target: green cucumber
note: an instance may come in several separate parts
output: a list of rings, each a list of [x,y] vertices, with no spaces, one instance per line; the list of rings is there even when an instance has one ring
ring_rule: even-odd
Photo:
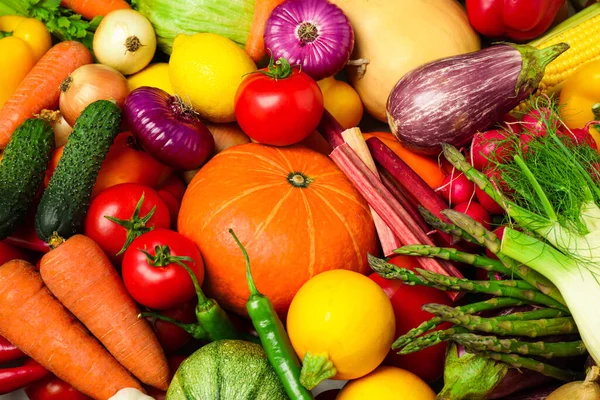
[[[119,131],[121,120],[121,113],[119,108],[114,102],[106,100],[99,100],[87,106],[77,120],[48,186],[42,197],[37,210],[35,225],[38,236],[43,240],[53,245],[53,240],[61,241],[68,238],[79,232],[89,205],[92,189],[95,183],[102,162]]]
[[[0,240],[5,238],[11,234],[25,218],[28,211],[43,180],[54,145],[54,131],[48,122],[35,118],[31,118],[22,123],[14,132],[10,141],[4,151],[2,160],[0,164]]]
[[[177,370],[166,395],[166,400],[203,400],[207,399],[222,400],[287,400],[288,398],[262,347],[257,344],[245,341],[227,340],[219,340],[206,345],[194,353],[183,362]]]

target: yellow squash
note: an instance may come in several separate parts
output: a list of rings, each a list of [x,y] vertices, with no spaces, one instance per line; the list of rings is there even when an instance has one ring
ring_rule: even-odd
[[[363,114],[363,106],[360,97],[353,87],[346,82],[337,80],[332,76],[317,82],[323,94],[324,104],[325,109],[330,112],[335,119],[341,124],[344,129],[347,129],[358,126]]]
[[[25,41],[17,37],[10,36],[0,39],[0,75],[0,108],[13,93],[35,64],[35,60],[32,50]]]
[[[389,93],[398,80],[409,71],[423,64],[433,60],[479,50],[480,46],[479,36],[470,26],[466,13],[462,6],[455,0],[331,0],[339,6],[349,18],[355,33],[355,48],[350,60],[368,60],[362,76],[361,69],[353,66],[347,68],[350,81],[360,96],[367,111],[372,115],[382,121],[386,121],[385,108]]]
[[[51,36],[46,27],[42,22],[34,18],[26,18],[18,16],[9,15],[0,17],[0,31],[8,32],[12,32],[12,36],[23,40],[30,48],[33,54],[36,63],[52,46]]]
[[[377,284],[367,277],[356,272],[345,270],[332,270],[315,276],[303,285],[294,297],[289,309],[287,319],[287,328],[291,342],[303,365],[301,381],[308,389],[317,385],[322,379],[329,378],[342,380],[359,378],[374,370],[384,359],[389,350],[395,334],[395,318],[392,306],[387,296]]]

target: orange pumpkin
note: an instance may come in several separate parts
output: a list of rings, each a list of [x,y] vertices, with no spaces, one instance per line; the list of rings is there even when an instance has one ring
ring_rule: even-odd
[[[254,279],[259,290],[270,298],[278,314],[284,315],[298,289],[315,274],[334,269],[348,269],[364,273],[368,272],[367,253],[377,251],[376,233],[368,206],[350,182],[329,158],[319,153],[301,146],[280,148],[251,143],[233,147],[218,154],[195,175],[183,198],[178,221],[178,230],[197,244],[204,258],[206,275],[205,288],[223,307],[246,315],[245,305],[249,296],[245,275],[244,258],[228,231],[231,227],[249,252]]]

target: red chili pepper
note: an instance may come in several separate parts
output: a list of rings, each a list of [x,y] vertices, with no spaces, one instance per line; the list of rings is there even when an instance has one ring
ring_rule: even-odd
[[[6,339],[0,336],[0,364],[16,360],[25,356],[26,355],[15,346]]]
[[[0,395],[9,393],[22,388],[50,374],[51,373],[35,361],[31,359],[27,359],[23,365],[19,367],[0,369]]]
[[[504,37],[519,41],[527,41],[539,36],[549,28],[566,0],[466,0],[466,6],[470,23],[481,34],[491,37]]]

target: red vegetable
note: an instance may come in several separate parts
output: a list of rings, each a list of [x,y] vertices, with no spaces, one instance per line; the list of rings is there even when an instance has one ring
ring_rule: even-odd
[[[172,323],[152,318],[153,317],[145,317],[151,324],[159,341],[166,353],[171,353],[179,349],[188,343],[192,339],[191,335],[181,328]],[[195,313],[196,300],[184,303],[177,307],[159,312],[159,314],[176,320],[183,323],[198,323]],[[172,370],[173,374],[176,371]]]
[[[454,210],[465,214],[469,216],[478,222],[480,222],[486,229],[491,230],[491,216],[482,205],[476,202],[472,201],[458,204],[453,207]]]
[[[143,148],[155,158],[164,164],[181,170],[191,170],[200,167],[209,157],[213,153],[215,145],[214,138],[208,129],[200,120],[195,112],[180,99],[158,88],[148,87],[141,87],[132,91],[127,98],[123,110],[123,115],[125,120]]]
[[[388,280],[374,273],[368,276],[379,285],[390,299],[396,318],[396,337],[400,336],[427,320],[431,319],[432,315],[421,309],[424,304],[435,303],[453,306],[452,302],[444,292],[433,288],[407,285],[398,280]],[[443,342],[438,345],[427,348],[419,352],[405,355],[398,355],[395,350],[391,350],[383,364],[396,366],[411,371],[427,382],[433,382],[439,378],[443,370],[446,346]],[[415,257],[405,256],[396,256],[389,259],[390,263],[412,270],[419,267]],[[442,324],[435,329],[440,330],[449,328],[451,324]]]
[[[598,151],[598,147],[596,142],[593,138],[588,129],[582,128],[575,128],[573,129],[569,129],[559,130],[556,134],[560,137],[566,139],[567,144],[574,145],[586,145]]]
[[[97,243],[113,262],[120,263],[123,258],[123,254],[134,239],[154,228],[170,228],[171,223],[169,210],[167,206],[155,190],[147,186],[134,183],[124,183],[113,186],[102,192],[92,200],[86,216],[84,227],[85,235],[92,239]]]
[[[0,335],[0,363],[4,363],[16,360],[20,358],[25,357],[25,354],[15,346],[6,339]]]
[[[497,162],[502,163],[510,160],[514,152],[514,147],[512,142],[508,141],[508,137],[506,132],[498,130],[492,130],[484,132],[478,133],[473,137],[470,153],[471,151],[471,163],[477,170],[482,171],[489,166],[493,162]]]
[[[30,400],[91,400],[91,398],[85,395],[66,382],[53,375],[51,375],[25,388],[25,392]]]
[[[144,234],[132,242],[124,256],[122,264],[122,275],[127,290],[138,303],[153,309],[169,309],[191,300],[197,295],[189,273],[180,265],[184,264],[194,272],[200,285],[202,284],[204,277],[204,265],[199,250],[193,242],[181,234],[170,230],[158,228]]]
[[[491,37],[504,37],[519,41],[526,41],[537,37],[544,33],[551,25],[566,0],[466,0],[466,6],[470,23],[479,33]]]
[[[476,187],[475,190],[476,197],[479,202],[484,209],[493,214],[504,214],[504,209],[486,193],[478,187]]]
[[[0,395],[9,393],[22,388],[50,374],[45,368],[35,361],[33,359],[27,358],[22,366],[0,369]]]
[[[18,259],[27,259],[25,254],[20,250],[12,246],[4,241],[0,241],[0,266],[7,262],[11,260]],[[1,343],[0,346],[1,349]]]
[[[462,173],[456,170],[444,179],[443,185],[436,189],[446,201],[453,205],[470,201],[474,195],[475,185]]]
[[[285,146],[297,143],[306,138],[317,128],[324,110],[323,96],[316,82],[297,67],[291,67],[285,59],[280,59],[276,62],[271,61],[268,68],[247,76],[237,89],[235,100],[235,113],[238,124],[249,137],[261,143],[278,146]]]
[[[326,0],[287,0],[274,9],[266,23],[264,38],[265,47],[275,59],[282,57],[286,59],[293,65],[299,65],[312,79],[319,80],[334,75],[346,65],[354,46],[354,34],[348,19],[339,7]]]
[[[502,225],[493,230],[493,233],[497,236],[499,240],[502,240],[505,228],[506,228],[506,225]],[[493,253],[488,249],[486,249],[486,255],[491,258],[496,259],[497,259],[496,255]]]

